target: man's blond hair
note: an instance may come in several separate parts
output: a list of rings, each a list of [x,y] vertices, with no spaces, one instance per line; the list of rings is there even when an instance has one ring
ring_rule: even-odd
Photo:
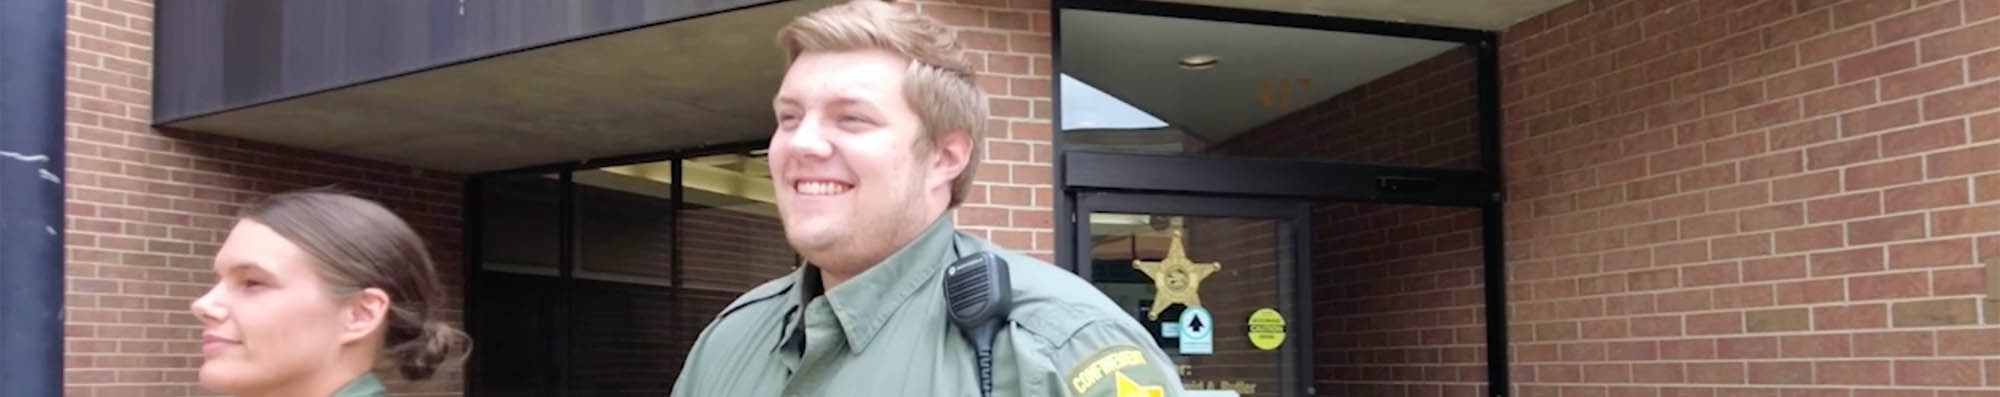
[[[795,19],[778,32],[778,42],[790,62],[806,51],[841,51],[880,49],[891,51],[911,60],[907,70],[904,88],[908,104],[921,119],[926,139],[919,140],[921,150],[934,150],[940,137],[948,133],[962,131],[970,135],[971,145],[967,166],[954,180],[949,207],[955,207],[965,200],[981,157],[988,108],[984,94],[975,83],[975,74],[953,32],[936,21],[879,0],[858,0],[825,8]]]

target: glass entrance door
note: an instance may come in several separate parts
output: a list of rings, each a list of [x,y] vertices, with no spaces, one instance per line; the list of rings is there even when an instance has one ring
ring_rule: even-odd
[[[1186,388],[1213,396],[1303,396],[1311,394],[1311,322],[1308,271],[1299,264],[1308,257],[1308,207],[1298,201],[1202,197],[1183,195],[1150,195],[1100,192],[1079,194],[1076,270],[1123,307],[1152,333],[1155,341],[1175,360]]]

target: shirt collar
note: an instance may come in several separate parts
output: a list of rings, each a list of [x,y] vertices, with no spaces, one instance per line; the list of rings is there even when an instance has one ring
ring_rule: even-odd
[[[793,307],[787,318],[781,343],[796,329],[805,326],[799,322],[812,299],[825,295],[851,351],[862,351],[887,323],[892,315],[946,265],[946,256],[951,254],[956,233],[948,213],[942,215],[913,240],[895,253],[830,291],[824,291],[817,267],[807,264],[799,268],[796,287],[792,289]]]
[[[333,397],[373,397],[386,395],[385,388],[379,379],[372,373],[364,373],[337,392],[333,394]]]

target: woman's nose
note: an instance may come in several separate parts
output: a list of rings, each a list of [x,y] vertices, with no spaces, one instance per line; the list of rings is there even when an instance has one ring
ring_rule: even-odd
[[[226,309],[218,303],[217,295],[221,285],[217,283],[217,286],[212,288],[202,296],[191,303],[191,312],[205,325],[213,325],[222,321],[227,315]]]

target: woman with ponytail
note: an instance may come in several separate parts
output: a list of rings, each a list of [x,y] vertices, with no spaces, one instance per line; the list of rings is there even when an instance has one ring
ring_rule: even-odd
[[[246,208],[213,260],[216,284],[191,305],[194,313],[204,326],[199,384],[212,391],[247,397],[279,396],[348,397],[387,395],[374,370],[391,368],[405,380],[427,379],[448,361],[464,357],[471,345],[465,334],[442,321],[439,307],[445,299],[433,264],[422,241],[404,221],[375,202],[344,194],[314,191],[279,193]]]

